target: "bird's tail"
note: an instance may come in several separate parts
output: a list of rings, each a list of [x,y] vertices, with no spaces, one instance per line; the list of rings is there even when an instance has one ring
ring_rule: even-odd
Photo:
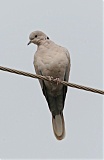
[[[58,115],[57,115],[54,117],[52,116],[53,132],[54,131],[55,136],[58,140],[62,140],[65,136],[65,126],[63,113]]]

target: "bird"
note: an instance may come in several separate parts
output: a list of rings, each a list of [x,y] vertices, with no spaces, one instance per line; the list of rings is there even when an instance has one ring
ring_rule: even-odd
[[[70,71],[71,62],[70,64],[70,56],[69,51],[65,48],[57,44],[51,40],[50,39],[46,34],[41,31],[37,30],[38,31],[33,31],[29,36],[29,41],[28,46],[29,44],[33,44],[37,45],[37,50],[35,53],[34,58],[34,62],[33,62],[36,74],[37,74],[48,77],[51,80],[55,81],[57,83],[51,83],[47,81],[39,79],[39,80],[43,94],[45,97],[48,104],[48,106],[52,116],[52,121],[53,131],[55,136],[57,140],[61,140],[64,139],[65,135],[65,124],[63,112],[65,101],[67,90],[67,86],[61,84],[60,81],[67,81],[68,83]]]

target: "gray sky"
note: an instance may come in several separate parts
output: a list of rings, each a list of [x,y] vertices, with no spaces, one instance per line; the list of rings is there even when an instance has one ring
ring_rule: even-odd
[[[52,130],[51,117],[47,104],[37,80],[0,71],[0,158],[53,158],[74,159],[80,158],[85,159],[90,158],[102,158],[103,128],[102,114],[103,106],[103,97],[100,95],[71,88],[68,89],[64,112],[66,127],[66,136],[64,140],[58,142],[55,138]],[[102,0],[55,0],[51,1],[47,0],[26,0],[17,1],[11,0],[7,1],[5,0],[0,2],[0,65],[34,73],[33,58],[37,46],[31,45],[27,47],[28,37],[31,32],[35,30],[41,30],[47,34],[53,41],[65,47],[70,51],[71,61],[71,67],[70,82],[101,89],[103,88],[103,56],[102,51],[103,47],[102,36]]]

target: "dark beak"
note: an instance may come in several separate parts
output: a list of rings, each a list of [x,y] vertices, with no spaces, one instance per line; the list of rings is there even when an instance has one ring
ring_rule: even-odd
[[[27,45],[31,44],[31,41],[29,41]]]

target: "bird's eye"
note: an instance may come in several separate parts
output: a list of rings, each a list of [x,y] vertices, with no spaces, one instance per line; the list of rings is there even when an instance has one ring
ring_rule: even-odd
[[[46,38],[49,39],[49,37]]]
[[[37,36],[38,35],[35,35],[35,39]]]

